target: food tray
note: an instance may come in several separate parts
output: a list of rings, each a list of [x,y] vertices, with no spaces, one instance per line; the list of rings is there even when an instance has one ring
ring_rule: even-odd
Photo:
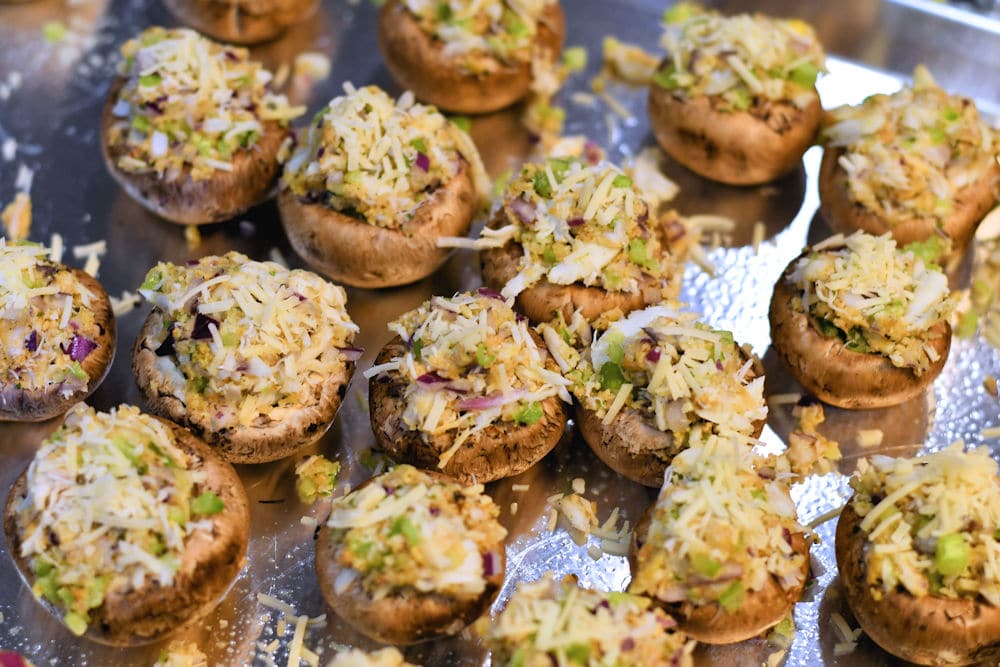
[[[174,24],[158,1],[142,0],[40,0],[31,4],[0,6],[0,145],[10,137],[18,142],[11,160],[0,159],[0,201],[9,201],[30,170],[35,219],[31,238],[47,242],[54,231],[63,235],[67,247],[104,239],[108,246],[99,274],[110,295],[137,289],[147,269],[159,260],[180,261],[235,249],[264,260],[277,250],[295,266],[301,266],[282,234],[273,202],[260,206],[238,220],[201,228],[201,246],[189,250],[183,229],[149,215],[115,186],[101,162],[96,123],[115,68],[117,45],[149,24]],[[762,187],[734,188],[709,183],[666,160],[664,171],[682,187],[675,204],[683,214],[714,213],[735,219],[737,229],[707,254],[716,267],[714,277],[689,262],[682,297],[714,326],[730,329],[761,356],[768,373],[768,394],[799,391],[769,349],[767,306],[774,281],[803,245],[830,233],[816,215],[820,149],[812,148],[792,175]],[[815,25],[830,54],[829,73],[818,84],[825,106],[859,101],[872,92],[890,92],[915,63],[927,62],[944,87],[974,97],[994,118],[1000,97],[996,84],[1000,38],[971,14],[961,20],[919,11],[920,2],[735,1],[708,3],[727,11],[756,10],[803,17]],[[376,647],[328,614],[318,590],[313,569],[313,528],[299,522],[302,515],[324,516],[323,503],[309,509],[294,497],[293,459],[264,465],[238,467],[253,505],[249,563],[217,610],[184,637],[199,643],[213,665],[284,664],[292,631],[276,636],[278,613],[259,603],[259,593],[272,595],[312,618],[327,612],[326,624],[309,627],[305,643],[326,662],[341,645]],[[847,477],[859,456],[878,452],[909,455],[960,439],[980,445],[982,428],[998,425],[998,402],[981,388],[986,375],[1000,376],[1000,355],[979,339],[954,342],[949,362],[932,391],[894,409],[850,413],[828,407],[823,433],[840,441],[845,456],[838,473],[811,479],[793,491],[804,524],[837,509],[848,495]],[[629,577],[626,559],[605,554],[596,560],[561,527],[549,533],[549,495],[567,491],[573,478],[582,477],[603,521],[616,508],[632,523],[656,493],[625,480],[602,465],[579,439],[569,434],[545,460],[522,475],[487,486],[503,511],[501,521],[509,530],[507,583],[497,604],[503,603],[516,581],[535,579],[547,570],[578,575],[583,584],[614,591],[626,587]],[[612,113],[604,102],[589,106],[571,101],[571,92],[585,91],[600,66],[600,44],[607,33],[654,49],[659,35],[658,19],[665,3],[648,0],[565,0],[568,45],[587,45],[591,61],[586,72],[572,77],[560,99],[567,110],[567,133],[586,133],[607,149],[610,159],[622,160],[652,142],[645,115],[645,91],[616,85],[610,91],[633,115],[626,119]],[[339,460],[345,466],[338,492],[370,476],[372,436],[367,416],[365,370],[389,335],[384,323],[430,297],[479,285],[476,256],[459,252],[434,276],[409,287],[376,291],[348,289],[348,306],[366,350],[333,429],[311,450]],[[288,90],[293,100],[308,103],[312,112],[340,90],[341,82],[374,83],[398,93],[374,46],[375,9],[367,2],[324,1],[316,17],[253,53],[274,71],[305,50],[326,53],[334,63],[329,77],[314,84],[292,78]],[[21,651],[40,665],[151,665],[165,643],[118,650],[75,638],[33,600],[6,553],[0,555],[0,646]],[[853,623],[839,593],[833,554],[834,520],[816,527],[822,543],[812,549],[815,582],[795,611],[797,633],[785,665],[883,665],[893,661],[865,638],[853,654],[837,657],[831,615],[838,611]],[[474,119],[471,130],[493,177],[517,163],[532,147],[512,111]],[[119,317],[117,363],[90,403],[102,409],[124,402],[143,404],[129,372],[129,351],[148,306]],[[56,422],[35,425],[0,425],[0,488],[7,489]],[[478,665],[489,659],[476,641],[461,637],[406,650],[410,661],[428,665]],[[760,665],[774,649],[761,639],[731,646],[697,650],[698,664]],[[776,451],[794,423],[788,406],[773,408],[763,439]],[[877,450],[862,450],[855,439],[858,428],[882,428],[886,440]],[[42,27],[60,20],[69,30],[58,43],[44,41]],[[750,244],[755,222],[764,222],[765,239],[756,250]],[[279,648],[266,659],[259,648],[277,639]],[[997,455],[1000,442],[986,442]]]

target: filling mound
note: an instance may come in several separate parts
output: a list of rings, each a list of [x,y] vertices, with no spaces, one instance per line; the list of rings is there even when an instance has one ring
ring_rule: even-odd
[[[64,398],[87,387],[90,377],[80,364],[96,349],[100,330],[90,306],[99,298],[87,289],[68,268],[49,260],[49,249],[33,243],[9,244],[0,237],[0,385],[26,391],[55,391]]]
[[[21,536],[21,556],[29,561],[34,575],[33,592],[63,610],[66,625],[78,636],[86,631],[90,610],[100,607],[108,596],[152,586],[171,587],[182,564],[186,541],[196,530],[212,533],[215,521],[209,517],[224,511],[223,501],[212,491],[205,488],[205,473],[196,469],[200,462],[178,447],[171,427],[127,404],[104,414],[79,403],[69,412],[63,425],[44,442],[29,467],[26,480],[27,496],[16,508],[16,523]]]
[[[793,535],[806,532],[797,520],[795,507],[785,483],[764,478],[753,468],[751,448],[732,440],[711,436],[699,438],[689,448],[677,455],[665,474],[665,483],[654,508],[648,532],[638,554],[639,566],[629,590],[670,603],[690,602],[700,605],[716,602],[728,613],[736,613],[742,606],[747,594],[762,590],[772,578],[786,591],[803,584],[805,577],[804,567],[808,556],[793,548]]]
[[[849,198],[891,225],[929,218],[940,224],[954,212],[954,204],[960,191],[981,181],[990,171],[998,149],[994,133],[970,99],[949,94],[939,88],[927,70],[921,66],[914,72],[914,84],[890,95],[882,94],[869,96],[861,105],[839,107],[829,112],[821,137],[826,145],[845,150],[838,163],[846,173]]]
[[[234,251],[222,256],[209,256],[183,266],[162,262],[149,271],[139,292],[162,312],[163,326],[150,334],[163,384],[150,389],[170,394],[185,404],[188,412],[202,416],[212,430],[236,426],[258,425],[282,420],[301,408],[316,405],[329,378],[346,377],[346,362],[359,358],[361,350],[350,346],[358,329],[345,310],[346,295],[343,289],[306,270],[290,270],[272,262],[256,262]]]
[[[885,355],[895,367],[911,369],[918,376],[929,370],[940,356],[931,343],[940,335],[934,328],[949,316],[954,307],[954,301],[950,298],[947,278],[940,268],[922,257],[922,248],[909,246],[901,251],[889,234],[877,237],[859,231],[848,237],[837,235],[811,248],[808,254],[797,261],[787,279],[802,293],[792,299],[792,309],[807,314],[813,327],[825,337],[840,338],[851,352]]]
[[[915,597],[980,598],[992,606],[1000,606],[1000,481],[997,464],[984,447],[965,452],[960,442],[941,451],[910,459],[898,459],[882,456],[860,461],[858,471],[851,481],[855,494],[851,502],[853,509],[862,519],[860,525],[866,541],[863,551],[867,583],[874,599],[881,599],[885,593],[901,589]]]
[[[478,154],[469,137],[433,107],[415,103],[412,93],[406,92],[396,101],[374,85],[357,89],[347,82],[344,95],[336,98],[317,113],[305,134],[303,143],[293,154],[286,165],[283,182],[297,196],[349,214],[377,227],[398,228],[411,219],[417,209],[442,186],[458,174],[463,157],[474,167],[479,164]]]
[[[180,178],[186,169],[194,180],[210,179],[217,171],[232,172],[234,156],[256,147],[268,121],[283,125],[304,113],[306,107],[292,107],[285,96],[271,93],[268,86],[273,77],[260,63],[250,60],[248,49],[213,42],[188,29],[168,29],[153,26],[122,46],[123,61],[119,73],[125,82],[111,111],[114,120],[108,140],[111,147],[122,149],[123,153],[117,160],[117,167],[129,173],[155,173],[170,180]]]
[[[549,572],[536,582],[519,584],[505,608],[491,624],[484,624],[481,632],[489,644],[501,654],[502,666],[547,667],[551,665],[588,665],[592,667],[642,667],[656,665],[691,667],[694,643],[676,628],[676,621],[659,608],[653,606],[648,598],[621,592],[604,592],[580,588],[572,576],[557,582]]]
[[[440,454],[442,468],[465,441],[499,421],[532,426],[545,417],[544,401],[558,395],[569,403],[568,381],[558,372],[545,347],[537,343],[526,320],[513,312],[511,302],[483,287],[476,294],[459,294],[451,298],[435,297],[389,324],[389,329],[400,336],[407,346],[406,354],[366,371],[368,378],[387,373],[399,373],[408,383],[403,398],[406,405],[400,420],[406,429],[420,432],[429,438],[447,433],[453,434],[448,449]]]
[[[716,109],[727,111],[744,111],[765,106],[768,102],[787,101],[802,109],[817,99],[814,87],[818,74],[825,70],[825,56],[812,28],[801,20],[742,14],[729,17],[704,9],[693,3],[681,2],[667,9],[664,15],[665,31],[660,41],[669,56],[653,78],[655,84],[685,98],[710,97]]]
[[[496,69],[496,60],[509,64],[528,64],[534,59],[539,22],[545,11],[558,0],[401,0],[403,4],[416,19],[422,30],[429,36],[442,42],[442,55],[457,62],[462,69],[470,74],[488,73]]]
[[[502,555],[495,552],[506,536],[506,530],[496,521],[500,510],[480,485],[462,486],[457,483],[437,481],[425,472],[408,465],[400,465],[344,497],[334,500],[327,524],[337,545],[336,560],[344,569],[333,586],[341,593],[357,582],[374,601],[410,588],[421,594],[437,593],[463,599],[479,596],[486,590],[486,579],[500,572]]]
[[[576,159],[552,158],[543,163],[528,163],[507,185],[501,213],[503,227],[484,230],[483,240],[496,247],[513,240],[523,248],[518,274],[501,290],[505,297],[513,297],[544,279],[553,284],[564,285],[579,283],[613,292],[634,293],[653,288],[661,298],[672,298],[679,289],[676,262],[650,220],[650,209],[632,180],[620,168],[605,162],[590,166]]]
[[[634,410],[658,430],[670,434],[677,445],[685,446],[693,428],[697,427],[702,435],[714,434],[754,444],[755,423],[767,419],[767,408],[763,397],[764,377],[755,375],[752,359],[736,345],[730,332],[715,330],[699,321],[697,314],[675,310],[664,306],[654,306],[634,313],[614,324],[592,344],[589,356],[569,376],[573,381],[572,392],[586,408],[596,413],[608,425],[624,410]],[[633,441],[628,443],[631,452],[637,455],[648,442]],[[669,458],[676,447],[652,452]]]

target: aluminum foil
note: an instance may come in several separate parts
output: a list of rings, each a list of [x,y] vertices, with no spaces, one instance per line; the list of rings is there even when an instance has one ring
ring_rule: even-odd
[[[104,171],[97,142],[97,119],[116,66],[116,46],[149,24],[174,24],[159,2],[142,0],[41,0],[28,4],[0,7],[0,201],[6,201],[33,176],[34,240],[47,241],[54,232],[62,234],[68,247],[101,239],[109,243],[98,276],[113,296],[138,287],[148,267],[160,260],[179,261],[235,249],[262,260],[278,253],[300,267],[281,231],[274,203],[263,204],[234,222],[201,228],[202,244],[189,249],[182,229],[153,217],[123,194]],[[802,246],[830,233],[816,215],[819,148],[812,148],[793,174],[762,187],[738,188],[710,184],[666,159],[663,170],[682,187],[675,204],[683,214],[710,213],[731,217],[738,225],[709,251],[715,275],[688,264],[682,297],[714,326],[730,329],[765,360],[769,394],[801,391],[782,370],[769,346],[767,307],[773,282]],[[277,597],[311,618],[326,614],[326,623],[309,626],[305,643],[324,663],[342,646],[376,647],[343,625],[320,598],[313,568],[313,528],[300,522],[303,516],[323,517],[325,507],[300,505],[294,494],[294,459],[239,469],[252,503],[252,534],[247,566],[214,613],[182,637],[197,642],[213,665],[284,664],[292,630],[279,635],[278,614],[260,603],[259,593]],[[801,16],[814,23],[833,57],[819,87],[825,106],[859,101],[872,92],[891,92],[901,84],[899,74],[921,61],[929,63],[943,85],[978,99],[984,109],[995,110],[1000,97],[993,82],[1000,38],[973,19],[955,21],[913,10],[917,2],[843,1],[711,2],[725,10],[753,9]],[[847,478],[858,458],[876,452],[905,455],[942,447],[956,439],[981,445],[981,429],[998,425],[998,403],[981,386],[987,375],[1000,376],[1000,355],[980,339],[954,342],[948,364],[930,392],[898,407],[859,413],[829,408],[821,431],[840,442],[845,456],[837,473],[811,479],[794,490],[802,521],[809,523],[840,507],[848,495]],[[578,437],[569,432],[555,450],[531,471],[487,487],[503,510],[501,520],[508,529],[508,579],[496,606],[500,608],[517,581],[535,579],[546,571],[577,574],[584,585],[619,591],[630,581],[625,559],[605,554],[595,558],[560,525],[550,533],[548,496],[567,491],[573,478],[582,477],[603,521],[615,509],[633,523],[656,493],[624,480],[601,464]],[[587,45],[591,57],[587,71],[571,78],[561,99],[567,110],[567,133],[585,133],[603,145],[613,160],[623,160],[651,143],[643,90],[613,85],[609,91],[629,112],[627,118],[573,93],[586,91],[600,64],[600,42],[607,33],[654,49],[663,2],[651,0],[565,0],[569,45]],[[316,109],[339,91],[343,82],[375,83],[399,93],[379,58],[374,39],[375,9],[366,2],[324,1],[318,14],[277,41],[253,50],[274,71],[308,50],[327,54],[334,68],[320,83],[292,75],[287,88],[291,97]],[[167,643],[116,649],[74,637],[36,603],[5,552],[0,558],[0,647],[18,649],[40,665],[151,665]],[[816,526],[822,542],[812,550],[814,583],[795,611],[797,632],[785,665],[883,665],[893,661],[864,637],[853,654],[836,657],[832,614],[839,613],[856,626],[841,598],[833,554],[834,520]],[[480,283],[475,255],[459,252],[434,276],[409,287],[382,291],[349,290],[348,310],[361,328],[360,342],[367,350],[357,369],[363,371],[390,336],[384,323],[432,296],[472,288]],[[378,463],[368,453],[373,441],[366,406],[367,386],[359,371],[330,433],[309,450],[340,460],[345,470],[337,493],[367,478]],[[494,177],[517,163],[531,150],[531,139],[518,126],[516,111],[475,118],[471,130]],[[129,372],[128,352],[148,308],[120,316],[118,362],[90,402],[102,410],[122,402],[143,404]],[[6,489],[27,464],[39,441],[57,425],[52,422],[38,425],[0,425],[0,486]],[[487,652],[472,638],[463,636],[405,650],[409,661],[429,665],[477,665],[489,662]],[[774,651],[764,640],[697,650],[698,664],[759,665]],[[789,406],[773,408],[763,439],[776,451],[794,425]],[[860,428],[882,428],[885,441],[876,449],[864,450],[856,440]],[[43,26],[55,20],[67,27],[66,37],[54,44],[43,39]],[[750,244],[754,223],[764,222],[765,238],[756,250]],[[1000,453],[1000,442],[985,443]]]

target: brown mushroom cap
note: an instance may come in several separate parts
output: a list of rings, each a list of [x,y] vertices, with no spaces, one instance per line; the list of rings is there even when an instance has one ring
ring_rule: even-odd
[[[249,148],[235,151],[232,158],[232,171],[214,171],[211,177],[199,180],[190,178],[190,168],[186,165],[178,177],[168,181],[154,172],[144,173],[128,173],[118,167],[117,162],[128,151],[122,146],[113,147],[109,145],[110,129],[115,120],[111,112],[126,81],[120,76],[112,86],[101,115],[100,131],[103,158],[110,174],[128,195],[148,210],[171,222],[187,225],[195,225],[225,221],[270,197],[278,172],[277,153],[287,134],[276,122],[268,121],[262,123],[263,130],[256,144]]]
[[[850,199],[847,173],[839,164],[839,159],[844,153],[845,149],[826,146],[824,150],[819,179],[820,209],[824,221],[835,231],[846,233],[862,230],[875,235],[880,235],[890,232],[900,246],[926,240],[937,234],[939,230],[952,241],[954,253],[961,254],[972,238],[979,223],[995,204],[1000,192],[1000,166],[995,159],[990,158],[983,178],[968,184],[957,192],[952,203],[952,212],[939,224],[934,218],[917,218],[898,223],[887,222],[861,204]]]
[[[156,346],[154,338],[164,325],[163,312],[154,308],[144,323],[132,351],[132,371],[140,390],[152,411],[190,429],[208,442],[220,456],[232,463],[264,463],[284,458],[313,443],[323,436],[335,418],[354,369],[354,362],[346,362],[343,370],[327,377],[311,404],[301,406],[277,420],[259,416],[254,424],[217,430],[212,426],[213,414],[188,411],[186,404],[164,389],[167,385],[166,377],[156,366]]]
[[[401,87],[412,90],[417,98],[451,112],[478,114],[499,110],[512,104],[528,94],[532,79],[531,63],[507,64],[495,58],[489,71],[479,74],[472,74],[462,71],[455,58],[444,56],[442,42],[425,33],[416,19],[399,0],[388,0],[380,12],[378,22],[378,35],[379,45],[386,65]],[[552,61],[556,59],[561,51],[565,29],[563,12],[559,4],[555,3],[546,8],[539,22],[536,43],[551,54]]]
[[[450,448],[454,433],[444,433],[430,438],[420,431],[406,429],[401,418],[405,409],[404,394],[409,382],[398,373],[391,373],[369,379],[369,410],[377,447],[395,461],[406,463],[432,471],[438,470],[465,483],[485,483],[518,474],[534,465],[553,449],[564,433],[569,411],[558,397],[551,397],[541,402],[544,414],[536,424],[524,425],[506,421],[499,421],[468,438],[443,468],[439,468],[439,456]],[[381,349],[374,365],[382,364],[407,353],[406,345],[398,335]],[[539,346],[543,345],[536,333],[532,332]]]
[[[703,96],[685,99],[653,82],[650,87],[648,106],[652,130],[658,142],[671,157],[701,176],[730,185],[754,185],[769,182],[790,171],[798,165],[805,151],[812,145],[822,119],[822,107],[817,93],[804,110],[786,101],[766,101],[747,111],[720,111],[714,98]]]
[[[313,14],[318,6],[318,0],[163,0],[166,6],[179,21],[219,41],[244,45],[256,44],[274,39],[288,28]]]
[[[939,322],[929,331],[936,336],[928,341],[940,357],[919,377],[911,369],[898,367],[882,354],[853,352],[839,338],[825,337],[812,326],[807,315],[792,308],[791,301],[798,294],[787,278],[797,260],[793,260],[777,283],[771,300],[769,316],[772,344],[790,374],[810,393],[828,404],[847,409],[871,409],[898,405],[919,394],[939,375],[948,358],[951,339],[951,326],[945,321]]]
[[[469,163],[462,157],[458,173],[434,191],[433,195],[420,204],[409,220],[402,221],[398,229],[379,227],[318,203],[305,202],[285,187],[278,195],[278,204],[282,222],[292,247],[309,265],[337,282],[358,287],[374,288],[404,285],[421,279],[436,271],[449,255],[450,250],[436,247],[437,238],[447,236],[463,236],[468,232],[478,204],[478,196]]]
[[[215,493],[224,502],[224,509],[213,517],[215,528],[211,535],[197,531],[187,538],[173,586],[165,587],[150,579],[139,589],[110,590],[101,606],[91,611],[87,637],[106,644],[125,645],[156,641],[189,626],[212,610],[226,592],[246,561],[250,525],[249,502],[238,474],[203,442],[181,427],[163,420],[172,429],[178,446],[187,453],[201,460],[191,468],[206,472],[205,487]],[[4,527],[9,551],[21,575],[30,587],[34,579],[30,561],[21,554],[21,539],[15,510],[27,494],[26,469],[16,480],[8,496],[4,511]]]
[[[746,640],[761,634],[787,617],[801,597],[809,574],[809,543],[802,533],[794,533],[791,538],[793,549],[804,556],[802,581],[786,591],[774,575],[768,577],[763,588],[759,590],[745,592],[742,605],[734,612],[728,612],[717,602],[699,605],[689,602],[667,603],[651,595],[647,595],[678,621],[678,627],[691,638],[706,644],[729,644]],[[632,534],[628,558],[633,578],[638,569],[637,553],[648,533],[655,503],[641,515]]]
[[[0,421],[40,422],[62,414],[75,404],[86,399],[101,383],[109,371],[115,354],[116,336],[116,324],[109,298],[99,281],[79,268],[63,266],[65,270],[72,272],[76,280],[95,296],[90,306],[99,331],[94,341],[98,346],[79,363],[89,378],[86,387],[67,397],[60,396],[60,384],[46,389],[32,390],[22,389],[0,380]]]
[[[489,550],[500,559],[497,571],[486,579],[486,588],[480,595],[463,600],[439,593],[423,593],[410,589],[399,591],[374,601],[357,578],[344,590],[338,593],[336,582],[346,568],[337,562],[338,543],[332,538],[332,530],[324,523],[320,527],[316,544],[316,568],[321,594],[334,612],[357,631],[377,641],[397,645],[410,645],[457,634],[487,611],[503,584],[506,571],[505,546],[501,540]],[[427,474],[441,483],[460,483],[455,478],[427,469]],[[368,484],[368,479],[359,489]]]
[[[980,601],[966,598],[956,599],[928,596],[918,598],[901,589],[885,592],[880,600],[875,599],[866,580],[865,547],[867,536],[860,526],[861,519],[853,509],[853,496],[841,513],[836,534],[836,559],[850,608],[865,633],[886,651],[900,658],[921,665],[965,665],[974,663],[995,664],[1000,658],[1000,609]]]
[[[610,424],[605,425],[595,411],[588,409],[577,400],[575,404],[575,415],[580,434],[595,454],[609,467],[626,478],[649,487],[658,488],[663,485],[665,471],[674,456],[684,449],[683,443],[678,443],[671,432],[660,431],[640,412],[631,408],[624,408],[613,418]],[[755,429],[750,437],[759,437],[766,422],[765,418],[755,422]],[[638,452],[629,451],[638,445]],[[754,373],[749,379],[756,378]]]
[[[638,291],[630,293],[608,291],[601,287],[592,287],[577,283],[562,285],[551,283],[544,277],[520,293],[515,299],[517,311],[524,313],[533,324],[551,321],[559,312],[568,321],[578,308],[586,321],[593,321],[605,313],[617,309],[626,314],[662,302],[663,280],[642,274]],[[481,252],[481,270],[484,284],[498,292],[519,273],[519,264],[524,253],[522,246],[513,240],[500,247],[487,249]],[[673,295],[679,294],[681,286],[681,268],[677,267],[677,274],[668,278],[668,284]],[[498,228],[504,224],[501,209],[488,224],[493,228]],[[657,227],[665,253],[670,244],[666,239],[667,229]]]

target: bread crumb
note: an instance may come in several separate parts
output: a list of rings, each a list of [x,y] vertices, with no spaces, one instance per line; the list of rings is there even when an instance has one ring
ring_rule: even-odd
[[[857,433],[857,442],[862,447],[868,448],[880,446],[883,442],[884,434],[881,429],[859,429]]]
[[[529,484],[511,484],[511,490],[516,493],[525,492],[529,490],[530,486]]]
[[[207,657],[194,642],[175,640],[169,644],[167,648],[160,651],[158,658],[153,667],[207,667],[208,663]]]
[[[983,386],[987,393],[996,399],[998,396],[998,388],[997,379],[991,375],[987,375],[983,382]]]
[[[189,251],[196,250],[202,244],[202,238],[199,229],[197,225],[187,225],[185,228],[185,240]]]
[[[581,495],[585,493],[586,487],[586,483],[584,479],[579,477],[573,479],[572,484],[572,489],[575,494]]]
[[[31,197],[24,192],[19,192],[11,202],[5,207],[0,215],[8,239],[12,241],[26,240],[29,236],[32,219]]]

